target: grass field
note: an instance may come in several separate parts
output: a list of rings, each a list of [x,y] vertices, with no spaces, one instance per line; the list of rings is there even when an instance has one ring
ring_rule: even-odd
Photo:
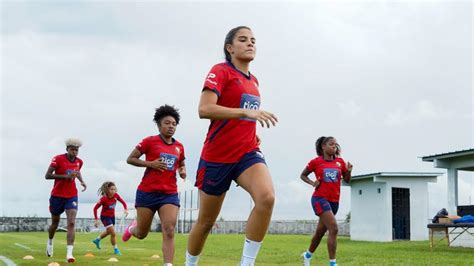
[[[389,243],[383,243],[351,241],[347,238],[341,236],[338,240],[338,249],[337,260],[339,265],[474,265],[474,249],[462,248],[448,248],[445,243],[439,243],[431,253],[428,241],[400,241]],[[108,237],[102,241],[102,250],[97,250],[91,241],[96,237],[97,233],[77,233],[74,251],[77,265],[163,265],[163,259],[151,259],[152,254],[158,254],[162,258],[161,247],[161,233],[152,233],[144,240],[131,239],[128,243],[119,242],[119,247],[124,255],[114,256]],[[19,265],[46,265],[54,261],[65,266],[66,240],[66,233],[58,232],[55,237],[54,258],[48,258],[45,254],[46,232],[34,233],[0,233],[0,255],[7,257]],[[257,265],[302,265],[299,256],[307,247],[311,236],[297,235],[268,235],[265,240],[257,259]],[[244,235],[210,235],[200,261],[200,265],[228,265],[235,266],[240,259]],[[183,265],[187,235],[176,235],[176,252],[174,265]],[[328,265],[327,252],[325,238],[313,258],[312,265]],[[107,261],[110,257],[117,257],[119,262],[112,263]],[[32,255],[35,260],[23,260],[24,255]],[[90,251],[96,256],[92,258],[83,256]]]

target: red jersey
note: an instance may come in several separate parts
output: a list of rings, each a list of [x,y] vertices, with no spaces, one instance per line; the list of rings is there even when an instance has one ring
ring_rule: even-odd
[[[124,209],[127,210],[127,206],[126,202],[122,199],[118,193],[115,193],[112,198],[110,198],[106,195],[102,196],[99,200],[94,207],[93,212],[94,210],[94,218],[98,220],[97,211],[102,205],[101,216],[111,217],[115,217],[115,210],[116,202],[118,201],[122,204]]]
[[[239,119],[211,120],[211,121],[201,154],[201,158],[206,161],[220,163],[234,163],[240,160],[243,155],[258,148],[256,137],[256,120],[244,118],[237,118]],[[257,79],[251,74],[248,76],[235,68],[230,62],[214,65],[206,77],[203,90],[207,89],[211,90],[217,94],[218,98],[217,104],[225,107],[234,108],[253,109],[258,110],[260,106],[260,96],[258,88],[259,85]]]
[[[341,178],[347,171],[346,165],[345,161],[341,158],[337,158],[330,161],[324,160],[323,156],[319,156],[309,162],[307,166],[306,166],[309,171],[314,172],[315,175],[320,184],[314,191],[313,196],[322,197],[326,199],[331,202],[339,202],[340,194]]]
[[[69,160],[66,154],[54,156],[50,164],[50,167],[54,168],[54,173],[58,175],[66,175],[74,171],[80,171],[83,165],[83,161],[78,157],[77,157],[72,161]],[[64,198],[69,198],[77,196],[77,190],[75,182],[76,177],[71,179],[55,179],[53,188],[50,195]]]
[[[136,147],[142,154],[145,154],[145,161],[153,161],[160,158],[167,163],[167,169],[162,172],[158,170],[150,168],[146,168],[144,175],[141,182],[138,187],[138,190],[145,192],[158,192],[166,194],[172,194],[177,193],[176,172],[181,162],[185,159],[184,148],[182,144],[173,138],[171,144],[165,143],[160,135],[148,137],[142,140]]]

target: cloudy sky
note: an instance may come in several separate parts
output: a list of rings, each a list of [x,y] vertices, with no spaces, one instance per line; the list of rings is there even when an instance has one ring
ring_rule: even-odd
[[[227,30],[239,25],[249,25],[257,38],[257,57],[250,70],[259,78],[263,109],[275,112],[280,121],[276,128],[258,128],[268,165],[273,177],[277,199],[273,219],[315,219],[309,203],[312,189],[299,180],[299,173],[315,155],[314,142],[321,135],[335,135],[343,149],[343,157],[354,164],[354,175],[383,171],[444,171],[420,160],[420,156],[471,148],[474,141],[472,67],[473,7],[471,1],[431,2],[398,1],[293,3],[277,2],[237,2],[231,3],[143,1],[139,3],[107,1],[67,2],[17,2],[3,1],[1,7],[1,167],[0,215],[27,215],[48,216],[48,199],[53,182],[43,178],[51,157],[64,152],[64,139],[72,136],[81,138],[84,143],[79,155],[85,162],[82,173],[89,187],[80,197],[79,217],[92,217],[92,205],[97,199],[96,190],[104,180],[115,180],[120,193],[131,205],[144,169],[127,165],[125,159],[141,138],[158,133],[152,119],[155,107],[165,104],[174,105],[181,109],[182,121],[175,136],[183,143],[187,152],[188,180],[179,182],[181,191],[190,191],[193,187],[200,152],[209,121],[198,119],[197,107],[204,78],[212,65],[223,61],[222,46]],[[225,219],[246,219],[250,209],[250,196],[234,185],[227,196],[221,215]],[[441,176],[437,184],[430,185],[431,212],[446,206],[446,178]],[[460,173],[460,204],[474,204],[474,176],[470,173]],[[343,188],[339,218],[343,218],[350,209],[350,188]]]

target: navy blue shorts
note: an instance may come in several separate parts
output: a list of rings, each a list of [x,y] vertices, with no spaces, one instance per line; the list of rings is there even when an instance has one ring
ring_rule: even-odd
[[[115,224],[115,217],[104,216],[100,216],[100,218],[105,228],[112,226],[116,225]]]
[[[263,154],[258,150],[254,150],[244,155],[239,162],[233,163],[216,163],[208,162],[200,158],[197,174],[195,186],[209,195],[221,195],[229,190],[232,180],[236,181],[239,176],[247,169],[255,164],[260,163],[266,164]]]
[[[315,215],[319,216],[324,212],[328,211],[332,211],[334,215],[336,215],[339,207],[339,203],[337,202],[330,202],[325,199],[326,198],[312,196],[314,197],[311,198],[311,202]]]
[[[64,212],[65,209],[78,209],[78,198],[77,196],[69,198],[65,198],[53,196],[51,196],[49,200],[50,205],[49,206],[50,213],[55,216],[60,215]]]
[[[156,192],[145,192],[137,190],[136,194],[135,207],[145,207],[150,209],[154,212],[159,210],[163,205],[167,204],[171,204],[176,205],[179,209],[180,203],[178,193],[172,194],[167,194]]]

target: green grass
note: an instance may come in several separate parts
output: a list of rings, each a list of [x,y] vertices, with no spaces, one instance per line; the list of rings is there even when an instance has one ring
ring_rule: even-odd
[[[339,237],[337,259],[339,265],[474,265],[474,249],[464,248],[448,248],[445,243],[438,243],[431,253],[428,241],[399,241],[386,243],[351,241],[345,237]],[[108,238],[102,241],[102,250],[97,250],[91,241],[98,235],[94,233],[76,233],[74,254],[77,260],[75,265],[163,265],[163,259],[151,259],[152,254],[159,254],[162,258],[161,247],[161,233],[152,233],[144,240],[131,239],[128,243],[119,242],[119,247],[124,255],[116,257],[112,253],[112,248]],[[45,265],[55,261],[65,266],[66,240],[66,233],[58,232],[55,237],[54,258],[48,258],[45,254],[46,232],[36,232],[34,233],[0,233],[0,254],[12,260],[19,265]],[[256,265],[302,265],[299,256],[307,247],[311,236],[299,235],[267,235],[258,257]],[[200,265],[228,265],[235,266],[240,259],[244,235],[210,235],[200,260]],[[174,265],[183,265],[187,235],[176,235],[176,251]],[[328,265],[326,242],[324,238],[312,261],[312,265]],[[111,263],[106,261],[113,256],[119,259],[119,263]],[[21,259],[26,255],[32,255],[35,259],[30,261]],[[96,257],[88,258],[83,255],[89,252],[93,253]],[[15,243],[32,248],[28,250],[15,244]]]

